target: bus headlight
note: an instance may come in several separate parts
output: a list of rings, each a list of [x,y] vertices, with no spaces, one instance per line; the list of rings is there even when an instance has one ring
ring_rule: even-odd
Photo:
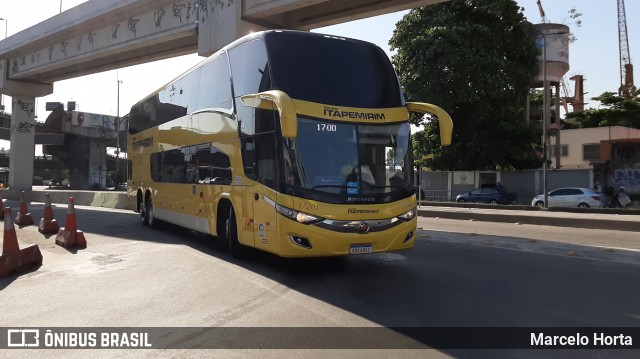
[[[298,212],[296,215],[296,220],[301,223],[315,223],[321,221],[322,219],[318,217],[302,212]]]
[[[280,205],[276,203],[275,206],[276,211],[286,217],[304,224],[310,224],[319,222],[323,220],[323,218],[318,217],[302,212],[296,211],[287,207]]]
[[[401,220],[408,221],[414,218],[417,214],[417,209],[415,208],[412,209],[400,215],[396,217]]]
[[[315,216],[302,212],[297,211],[279,204],[267,197],[263,196],[264,200],[276,209],[277,212],[286,217],[304,224],[310,224],[319,222],[325,219]]]

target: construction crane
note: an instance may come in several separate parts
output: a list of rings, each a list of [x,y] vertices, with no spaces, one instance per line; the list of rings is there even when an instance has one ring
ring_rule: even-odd
[[[537,0],[537,4],[539,11],[541,17],[542,23],[546,23],[547,22],[547,18],[541,3],[541,0]]]
[[[634,85],[633,76],[633,66],[631,62],[628,38],[627,33],[627,26],[625,8],[624,0],[618,0],[617,4],[618,16],[619,51],[620,59],[620,81],[621,85],[619,89],[619,96],[630,97],[631,95],[630,91]]]

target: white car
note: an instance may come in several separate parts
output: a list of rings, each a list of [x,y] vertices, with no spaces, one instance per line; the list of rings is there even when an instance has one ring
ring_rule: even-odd
[[[610,205],[611,200],[608,196],[594,190],[586,188],[570,187],[556,189],[548,193],[548,207],[573,207],[588,208],[593,207],[597,208],[606,207]],[[533,198],[531,205],[534,206],[544,206],[544,195],[542,194]]]

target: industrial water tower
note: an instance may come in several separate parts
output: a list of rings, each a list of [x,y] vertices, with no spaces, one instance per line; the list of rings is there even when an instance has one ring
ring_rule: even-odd
[[[536,41],[536,47],[541,51],[538,56],[539,68],[538,74],[534,77],[534,81],[533,87],[537,88],[544,87],[543,81],[549,81],[550,85],[559,86],[563,76],[569,71],[569,29],[568,25],[549,23],[533,24]]]
[[[536,45],[540,52],[538,56],[539,68],[538,74],[534,77],[532,87],[537,88],[543,88],[544,93],[543,110],[543,153],[544,157],[543,170],[544,174],[543,187],[543,192],[545,195],[545,203],[548,203],[546,198],[547,190],[547,177],[549,142],[548,130],[552,127],[558,130],[560,129],[560,85],[562,78],[569,69],[569,27],[563,24],[545,23],[533,25],[536,41]],[[556,141],[555,162],[555,168],[560,168],[561,149],[560,132],[558,131],[555,136]],[[551,86],[555,86],[555,123],[551,127]]]

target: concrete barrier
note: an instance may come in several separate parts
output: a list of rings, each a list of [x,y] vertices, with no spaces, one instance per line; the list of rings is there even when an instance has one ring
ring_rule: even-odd
[[[49,192],[51,203],[62,204],[68,204],[70,197],[74,197],[76,205],[100,207],[120,209],[130,209],[127,205],[127,193],[115,191],[100,191],[62,190],[58,189],[50,190],[45,189],[39,190],[25,191],[26,202],[45,202],[45,194]],[[17,190],[7,189],[2,192],[4,199],[17,201],[21,201],[21,191]]]

